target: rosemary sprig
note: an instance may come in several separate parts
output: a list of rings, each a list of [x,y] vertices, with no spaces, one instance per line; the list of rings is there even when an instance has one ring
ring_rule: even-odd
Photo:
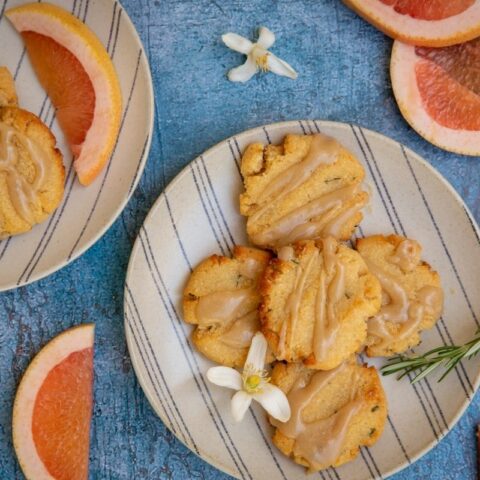
[[[399,355],[388,359],[388,364],[383,366],[380,370],[383,375],[389,375],[402,372],[397,379],[400,379],[411,373],[416,373],[411,380],[412,384],[417,382],[436,369],[437,367],[442,366],[445,370],[438,381],[442,381],[445,377],[461,360],[470,358],[475,355],[480,351],[480,329],[472,340],[460,346],[444,346],[433,349],[421,355],[409,356]]]

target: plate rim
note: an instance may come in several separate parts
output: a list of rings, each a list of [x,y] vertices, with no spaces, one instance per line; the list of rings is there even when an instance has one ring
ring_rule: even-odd
[[[469,208],[460,195],[445,177],[422,156],[404,144],[386,135],[354,123],[328,120],[307,119],[291,120],[259,125],[232,135],[222,140],[195,157],[181,169],[163,190],[152,205],[142,224],[143,229],[149,223],[167,194],[187,174],[191,164],[198,160],[201,156],[205,157],[237,137],[272,128],[296,128],[310,122],[321,125],[346,128],[357,126],[366,132],[386,143],[404,148],[407,153],[412,154],[415,160],[437,178],[450,193],[458,204],[465,209],[468,218],[476,235],[480,238],[480,228]],[[129,331],[126,312],[127,286],[133,270],[136,257],[141,248],[140,232],[139,231],[132,248],[128,264],[124,285],[124,327],[127,346],[129,354],[135,374],[144,393],[152,409],[171,433],[191,452],[204,461],[234,478],[239,478],[237,474],[200,451],[196,452],[168,426],[168,422],[160,410],[155,408],[152,394],[146,386],[146,381],[142,375],[140,361],[131,354],[134,342]],[[473,389],[470,401],[467,396],[447,426],[441,429],[438,439],[433,439],[414,455],[410,457],[410,463],[406,459],[396,467],[384,472],[380,472],[382,477],[386,479],[412,465],[424,456],[436,446],[451,432],[472,402],[480,384],[480,367],[473,383]],[[381,478],[375,475],[375,479]]]
[[[108,220],[92,237],[90,240],[74,251],[72,255],[65,259],[65,258],[50,267],[31,275],[27,281],[16,282],[0,285],[0,293],[9,291],[26,286],[43,279],[61,270],[80,257],[98,242],[109,230],[121,214],[127,205],[135,191],[142,177],[151,148],[155,115],[153,82],[150,65],[145,50],[143,43],[134,24],[129,15],[121,3],[115,0],[110,0],[111,4],[116,3],[121,10],[122,14],[122,18],[129,32],[141,51],[141,61],[145,66],[145,74],[147,82],[147,88],[146,95],[148,98],[146,103],[150,105],[149,115],[147,119],[148,127],[148,138],[135,175],[134,180],[127,194],[113,211]],[[8,238],[13,238],[16,236],[10,236],[3,241],[8,241]],[[22,235],[27,235],[31,232],[26,232]],[[108,167],[107,163],[104,170]]]

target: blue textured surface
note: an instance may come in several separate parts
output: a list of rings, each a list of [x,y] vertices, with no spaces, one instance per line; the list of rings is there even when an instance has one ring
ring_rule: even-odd
[[[480,166],[478,158],[467,158],[443,152],[421,139],[402,119],[393,99],[388,72],[391,41],[357,17],[337,0],[194,0],[186,1],[164,0],[125,0],[124,5],[139,31],[149,56],[156,91],[156,122],[151,154],[140,184],[124,212],[105,236],[82,257],[61,271],[35,284],[0,295],[0,479],[23,479],[13,452],[11,438],[11,408],[17,383],[32,357],[47,341],[67,327],[89,321],[97,323],[95,365],[95,402],[91,450],[91,479],[207,479],[228,478],[191,453],[174,438],[152,411],[135,378],[126,347],[123,326],[123,286],[129,255],[138,230],[155,199],[179,170],[201,152],[230,135],[258,125],[284,120],[312,118],[355,122],[399,140],[426,158],[450,181],[467,203],[476,219],[480,221]],[[441,443],[421,460],[392,478],[396,480],[419,479],[475,479],[475,425],[480,421],[479,400],[478,395],[457,425]],[[272,51],[291,63],[299,72],[299,80],[293,81],[272,75],[258,76],[245,85],[230,84],[225,77],[226,71],[244,60],[221,44],[220,35],[230,30],[251,37],[259,25],[268,25],[278,36]]]

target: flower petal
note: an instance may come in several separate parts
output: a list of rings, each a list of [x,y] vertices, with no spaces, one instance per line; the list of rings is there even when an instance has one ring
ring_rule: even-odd
[[[257,393],[253,395],[254,399],[259,402],[266,411],[273,417],[282,422],[285,422],[289,420],[291,415],[291,409],[287,397],[281,389],[271,384],[266,384],[263,388],[261,393]]]
[[[257,71],[257,66],[254,60],[248,55],[246,62],[242,65],[238,67],[231,69],[228,73],[228,79],[233,82],[245,82],[249,80]]]
[[[231,410],[233,417],[236,422],[240,422],[243,418],[252,401],[252,396],[244,391],[238,391],[233,397],[231,403]]]
[[[261,332],[257,332],[254,336],[252,340],[246,361],[244,366],[250,365],[254,370],[263,371],[265,364],[265,359],[267,348],[267,342],[265,337]]]
[[[269,49],[274,43],[275,41],[275,37],[274,33],[267,28],[265,27],[260,27],[259,32],[259,34],[257,42],[259,45],[265,49]]]
[[[247,55],[251,50],[254,44],[249,40],[237,34],[233,33],[229,33],[222,35],[222,39],[226,46],[233,50]]]
[[[221,366],[209,368],[207,372],[207,377],[210,382],[222,387],[225,387],[237,390],[242,390],[242,378],[239,372],[232,368]]]
[[[285,76],[292,79],[296,79],[298,75],[296,71],[287,63],[277,57],[271,53],[269,53],[268,58],[268,69],[272,72],[278,75]]]

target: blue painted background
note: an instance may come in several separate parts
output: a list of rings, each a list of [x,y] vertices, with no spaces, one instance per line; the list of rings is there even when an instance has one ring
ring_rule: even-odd
[[[23,478],[13,453],[11,439],[11,408],[17,383],[33,355],[51,338],[66,328],[84,322],[97,323],[95,367],[95,401],[91,450],[91,479],[220,479],[228,478],[193,455],[172,436],[152,411],[135,378],[126,347],[123,326],[123,286],[129,255],[140,225],[157,196],[182,167],[207,148],[233,134],[258,125],[284,120],[313,118],[354,122],[388,135],[412,148],[434,165],[453,185],[468,204],[476,219],[480,221],[480,159],[463,157],[443,152],[421,139],[400,116],[391,92],[388,69],[391,41],[357,17],[337,0],[125,0],[123,4],[140,33],[150,60],[156,95],[156,116],[152,150],[140,184],[125,210],[106,235],[82,257],[61,271],[35,284],[0,295],[0,476],[2,480]],[[419,479],[475,479],[475,426],[480,420],[478,395],[456,427],[436,448],[415,464],[392,478],[396,480]],[[258,76],[245,85],[231,84],[225,78],[226,70],[244,61],[242,57],[223,46],[220,40],[221,33],[232,31],[251,37],[259,25],[267,25],[278,35],[273,51],[293,65],[299,72],[299,80],[293,81],[272,75]]]

